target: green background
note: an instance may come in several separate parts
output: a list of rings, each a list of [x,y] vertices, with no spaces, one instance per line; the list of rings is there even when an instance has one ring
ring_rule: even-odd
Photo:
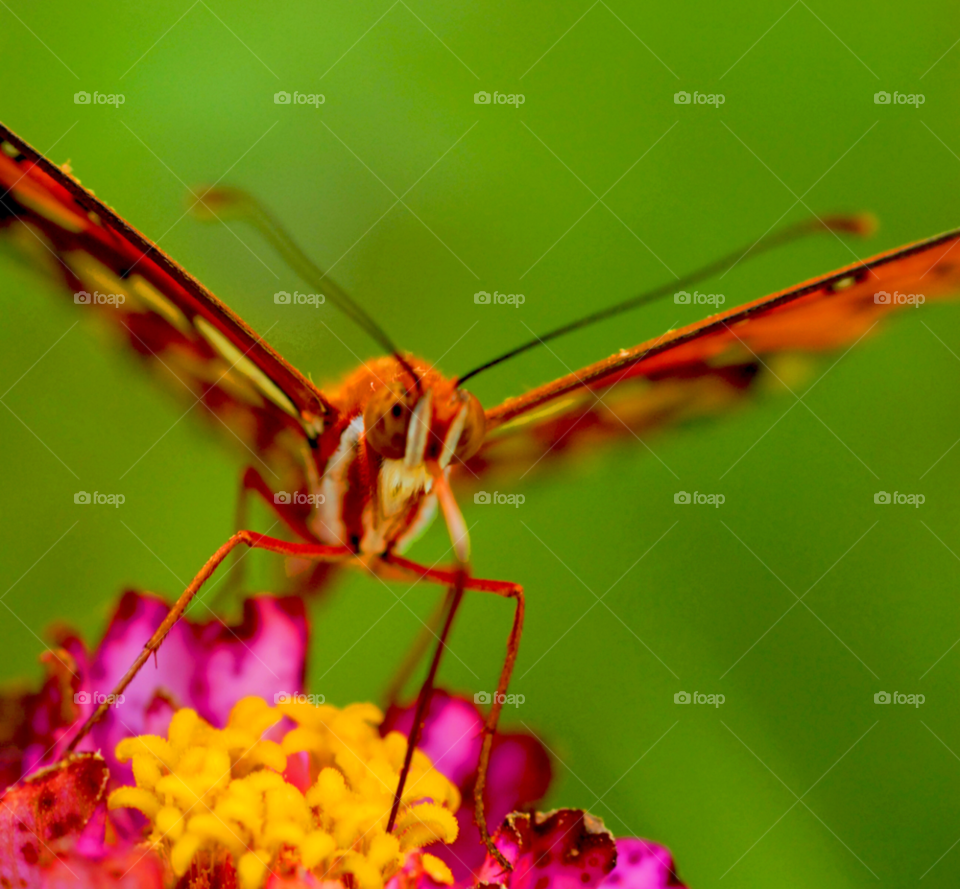
[[[873,210],[883,225],[867,244],[823,236],[764,257],[697,289],[725,294],[728,306],[960,223],[960,46],[956,4],[629,4],[606,2],[462,5],[437,2],[77,4],[8,2],[0,11],[5,78],[0,119],[59,163],[68,159],[83,182],[211,287],[258,330],[315,381],[331,381],[374,352],[371,342],[332,309],[275,307],[272,293],[303,287],[251,231],[202,225],[183,215],[186,187],[221,178],[263,197],[313,256],[405,347],[459,374],[530,335],[671,278],[812,212]],[[523,582],[529,598],[527,627],[512,689],[527,699],[503,721],[536,730],[556,755],[556,781],[548,803],[590,807],[618,834],[644,835],[669,845],[691,886],[859,886],[960,880],[960,775],[958,527],[960,308],[946,303],[906,311],[851,350],[804,399],[772,391],[739,413],[649,439],[650,451],[633,442],[509,486],[527,498],[520,509],[464,504],[478,574]],[[0,379],[3,459],[0,642],[3,677],[39,676],[40,637],[53,621],[68,621],[97,639],[118,592],[127,584],[173,596],[231,531],[242,457],[146,375],[32,275],[3,259]],[[438,593],[348,573],[312,612],[311,688],[336,704],[377,697]],[[473,390],[487,405],[698,317],[696,310],[668,302],[584,331],[478,378]],[[469,692],[493,687],[510,615],[505,602],[472,595],[458,624],[442,681]],[[125,494],[122,509],[75,507],[71,494],[80,488]],[[679,489],[725,494],[721,509],[675,506]],[[874,506],[878,489],[925,494],[922,508]],[[722,108],[673,104],[678,89],[725,94]],[[526,295],[522,308],[474,305],[479,289]],[[74,105],[79,89],[125,94],[123,107]],[[674,705],[678,690],[725,694],[722,708]],[[874,705],[878,690],[925,694],[922,708]],[[879,89],[926,95],[923,107],[874,105]],[[477,90],[525,94],[521,108],[473,104]],[[279,89],[325,95],[322,108],[273,104]],[[412,553],[431,563],[449,547],[437,525]],[[255,587],[276,583],[277,562],[253,556]],[[833,364],[820,358],[806,386]]]

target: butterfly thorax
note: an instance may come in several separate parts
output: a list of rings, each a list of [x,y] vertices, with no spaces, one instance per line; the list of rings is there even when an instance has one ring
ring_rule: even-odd
[[[401,551],[429,526],[437,511],[436,483],[439,477],[448,478],[454,462],[469,459],[483,441],[485,422],[483,409],[473,395],[457,388],[456,381],[446,378],[421,359],[407,358],[415,377],[392,356],[372,360],[349,375],[338,388],[327,394],[338,420],[325,431],[316,459],[316,507],[309,521],[312,532],[324,542],[347,545],[362,554],[382,554],[391,550]]]

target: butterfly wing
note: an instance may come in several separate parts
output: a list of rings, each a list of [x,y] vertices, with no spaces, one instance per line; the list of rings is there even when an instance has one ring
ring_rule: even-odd
[[[303,451],[307,444],[316,446],[324,430],[336,424],[336,411],[317,388],[182,267],[74,180],[0,123],[0,230],[34,268],[42,268],[63,292],[86,304],[190,402],[202,404],[245,448],[278,485],[299,489],[303,482]]]
[[[765,379],[778,379],[777,368],[790,355],[835,349],[868,334],[884,316],[921,295],[927,301],[960,293],[960,229],[878,256],[714,316],[619,353],[487,410],[487,437],[480,451],[469,461],[460,478],[468,483],[490,472],[524,475],[565,455],[579,453],[614,439],[640,439],[648,432],[692,418],[722,412],[742,400]]]

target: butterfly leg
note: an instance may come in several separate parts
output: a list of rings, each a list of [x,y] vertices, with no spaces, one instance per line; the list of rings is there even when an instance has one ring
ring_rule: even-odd
[[[270,511],[298,538],[311,541],[316,539],[306,522],[302,511],[290,504],[278,503],[274,490],[255,467],[247,466],[240,481],[235,527],[239,530],[248,524],[248,506],[251,494],[259,496]],[[330,563],[319,563],[291,588],[286,593],[290,595],[306,595],[315,593],[326,585],[331,573]],[[228,578],[213,604],[219,604],[231,594],[238,593],[243,581],[243,553],[239,550],[233,550]]]
[[[455,595],[458,585],[462,583],[463,589],[490,593],[515,600],[514,618],[507,642],[506,653],[495,695],[484,725],[481,751],[474,791],[475,818],[483,841],[491,853],[505,869],[510,870],[510,865],[493,843],[485,819],[484,792],[493,740],[519,648],[525,612],[525,598],[522,586],[511,582],[476,578],[465,575],[465,571],[430,568],[393,554],[383,556],[384,562],[410,575],[454,588],[453,606],[460,604]],[[414,745],[413,738],[415,731],[419,740],[418,726],[422,723],[419,699],[418,708],[411,731],[411,749]],[[445,639],[441,635],[435,662],[445,644]],[[432,681],[435,669],[428,677],[432,689]],[[452,609],[448,614],[448,623],[452,618]]]
[[[355,555],[349,547],[314,544],[293,543],[246,530],[240,530],[216,551],[190,583],[170,610],[162,623],[149,640],[114,690],[114,696],[121,695],[151,654],[157,651],[172,627],[178,621],[193,598],[222,562],[237,546],[242,545],[283,555],[326,561],[342,561]],[[76,745],[103,716],[109,707],[105,702],[97,708],[73,739],[67,749],[68,753],[75,749]]]

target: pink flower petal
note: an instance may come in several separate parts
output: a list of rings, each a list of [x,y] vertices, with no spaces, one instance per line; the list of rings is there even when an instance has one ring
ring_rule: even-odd
[[[308,629],[301,599],[260,597],[245,600],[243,623],[231,628],[215,618],[202,624],[181,620],[173,627],[155,659],[150,659],[124,693],[124,701],[112,707],[81,745],[84,749],[102,749],[115,778],[122,782],[130,780],[130,767],[118,765],[112,755],[118,741],[127,736],[144,733],[164,734],[175,707],[189,706],[216,727],[223,726],[234,703],[246,695],[258,695],[271,702],[277,693],[297,694],[303,689]],[[84,718],[96,708],[96,694],[108,695],[166,615],[169,606],[155,596],[125,593],[81,684],[89,699],[81,705]]]
[[[57,861],[60,854],[70,850],[102,800],[109,778],[109,771],[102,757],[95,754],[80,754],[32,775],[22,783],[8,788],[0,799],[0,886],[19,887],[40,885],[44,871]]]
[[[494,857],[489,854],[477,875],[478,883],[498,884],[511,889],[591,889],[600,885],[615,866],[617,850],[614,838],[600,820],[581,810],[562,809],[546,814],[513,813],[509,816],[494,838],[497,847],[514,868],[506,873]]]
[[[601,889],[663,889],[663,887],[684,887],[677,876],[671,852],[664,847],[645,840],[632,838],[621,838],[616,841],[618,857],[616,866],[613,872],[607,876],[601,884]]]

